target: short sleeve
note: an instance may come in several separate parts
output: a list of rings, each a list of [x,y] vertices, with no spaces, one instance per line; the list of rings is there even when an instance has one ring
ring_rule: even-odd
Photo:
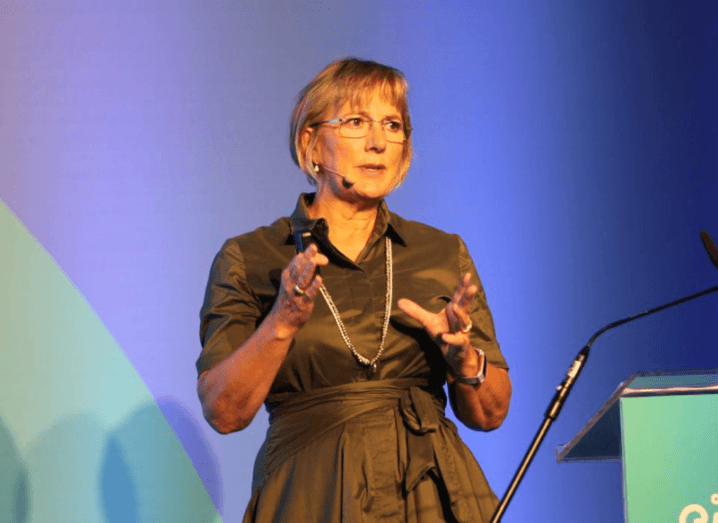
[[[493,319],[487,301],[484,289],[472,259],[463,240],[459,237],[459,255],[460,275],[471,272],[471,281],[479,288],[473,301],[470,314],[472,323],[471,341],[473,346],[484,351],[489,362],[494,365],[508,370],[508,366],[500,350],[496,337]]]
[[[248,339],[255,330],[261,316],[261,308],[259,302],[247,282],[245,267],[241,249],[235,240],[227,240],[213,261],[207,285],[203,304],[200,311],[200,338],[203,348],[201,354],[196,363],[198,375],[212,367],[227,357],[237,348]]]

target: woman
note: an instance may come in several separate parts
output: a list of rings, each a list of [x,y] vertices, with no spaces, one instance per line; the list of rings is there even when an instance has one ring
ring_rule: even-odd
[[[411,132],[404,77],[398,70],[373,62],[347,58],[330,64],[300,93],[291,123],[290,146],[294,160],[316,187],[316,194],[302,194],[293,215],[226,242],[214,261],[201,314],[202,353],[198,361],[198,390],[206,419],[221,434],[246,428],[264,402],[270,414],[270,430],[255,467],[253,493],[244,522],[488,521],[497,501],[471,453],[458,436],[456,428],[444,415],[446,400],[443,385],[448,379],[451,404],[458,418],[470,428],[492,430],[506,417],[511,391],[506,364],[495,340],[492,319],[474,266],[461,238],[389,213],[383,199],[404,180],[411,158]]]

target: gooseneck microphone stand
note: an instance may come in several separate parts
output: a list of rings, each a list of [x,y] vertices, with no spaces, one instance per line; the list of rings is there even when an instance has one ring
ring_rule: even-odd
[[[597,331],[579,353],[568,370],[564,379],[559,386],[547,410],[543,421],[500,503],[493,515],[489,523],[497,523],[506,510],[510,502],[551,425],[557,418],[574,384],[584,367],[588,357],[591,346],[598,337],[607,331],[624,324],[708,294],[718,291],[718,285],[707,289],[611,323]],[[718,250],[706,232],[702,230],[701,238],[713,264],[718,268]]]

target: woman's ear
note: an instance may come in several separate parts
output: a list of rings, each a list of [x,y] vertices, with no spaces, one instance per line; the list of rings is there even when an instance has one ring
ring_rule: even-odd
[[[312,141],[312,139],[314,136],[314,129],[310,127],[305,127],[300,134],[300,140],[299,140],[301,151],[303,151],[304,156],[306,157],[308,152],[307,150]]]
[[[301,131],[300,142],[304,157],[310,163],[306,167],[316,173],[318,171],[313,167],[318,164],[321,168],[322,148],[321,140],[318,134],[318,130],[314,128],[308,127]]]

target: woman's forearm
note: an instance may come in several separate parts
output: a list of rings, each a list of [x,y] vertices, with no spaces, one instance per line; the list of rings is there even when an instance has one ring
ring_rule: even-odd
[[[497,428],[502,424],[508,412],[512,389],[508,371],[488,363],[484,382],[477,386],[460,383],[450,379],[450,400],[455,414],[464,424],[473,429],[490,430]]]
[[[225,434],[244,429],[249,425],[264,401],[278,370],[284,359],[297,329],[282,322],[278,314],[274,312],[269,314],[253,334],[227,358],[199,376],[197,387],[205,418],[216,431]]]
[[[283,271],[280,286],[272,309],[254,333],[226,359],[199,376],[197,387],[205,418],[220,434],[241,430],[249,425],[267,396],[279,368],[283,362],[294,336],[311,314],[314,301],[322,284],[321,276],[316,274],[316,267],[328,264],[328,259],[318,252],[316,245],[312,244],[303,252],[297,254]]]

